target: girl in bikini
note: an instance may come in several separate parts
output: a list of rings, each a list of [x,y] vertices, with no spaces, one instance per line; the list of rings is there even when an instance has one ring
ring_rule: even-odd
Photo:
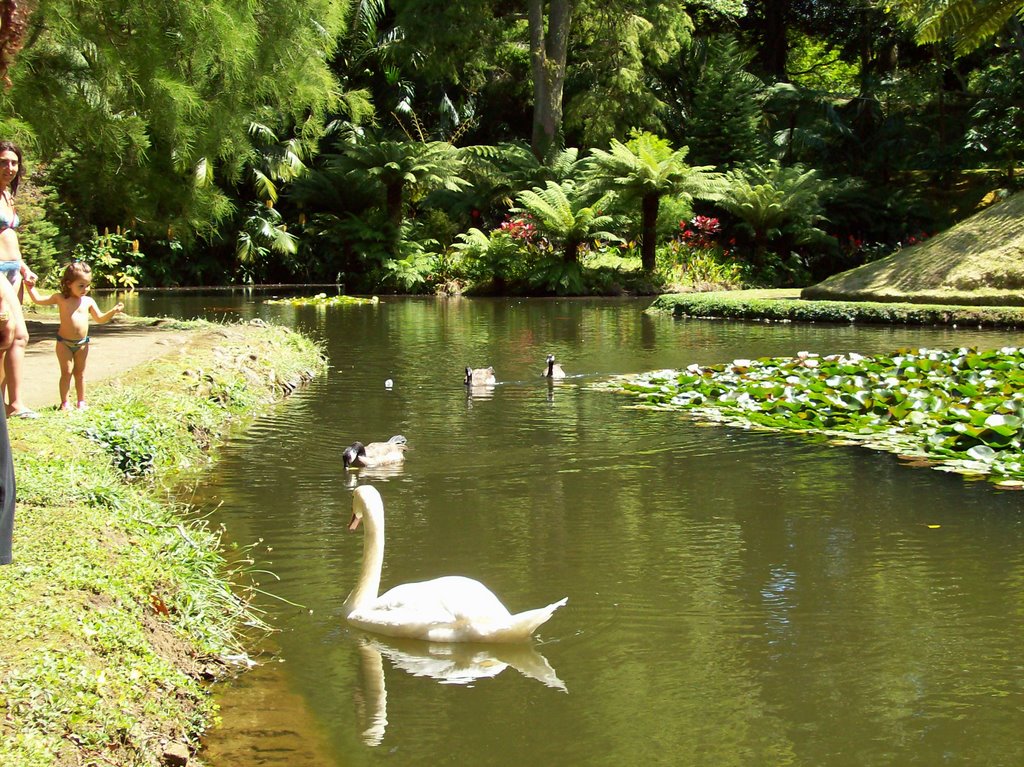
[[[42,298],[35,289],[35,280],[26,280],[29,296],[38,305],[57,305],[60,318],[59,330],[57,334],[56,353],[60,367],[59,390],[62,410],[71,410],[68,398],[71,378],[74,377],[77,397],[77,408],[81,410],[86,408],[84,375],[89,349],[89,325],[90,317],[98,323],[106,323],[117,314],[123,312],[123,303],[118,303],[106,312],[101,313],[95,301],[87,295],[91,285],[91,268],[84,262],[74,261],[65,268],[61,281],[61,292]]]
[[[23,404],[20,398],[21,368],[28,340],[27,328],[20,309],[20,302],[22,298],[22,281],[30,278],[35,281],[35,276],[22,260],[17,231],[20,222],[13,206],[13,200],[24,172],[21,150],[12,142],[0,140],[0,279],[6,279],[12,287],[18,301],[18,308],[11,306],[14,336],[4,362],[7,414],[12,417],[38,417],[35,412]]]

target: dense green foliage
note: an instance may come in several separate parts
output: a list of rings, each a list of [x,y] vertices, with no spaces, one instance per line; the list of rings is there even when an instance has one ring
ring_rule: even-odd
[[[252,125],[264,123],[314,149],[327,120],[339,107],[339,87],[327,64],[344,18],[345,5],[328,0],[306,0],[291,4],[171,1],[157,4],[79,3],[68,0],[40,0],[28,21],[25,43],[10,74],[14,86],[1,97],[0,132],[26,145],[28,161],[42,160],[62,202],[72,209],[68,234],[79,241],[106,229],[129,227],[147,237],[146,251],[170,250],[169,242],[214,241],[261,177],[267,148],[253,136]]]
[[[709,287],[684,275],[720,273],[749,285],[801,285],[892,251],[909,238],[936,232],[967,215],[988,191],[1017,183],[1016,165],[1024,148],[1019,82],[1022,36],[1017,4],[904,2],[886,10],[831,0],[813,4],[716,1],[677,5],[640,0],[531,0],[512,4],[483,0],[302,0],[292,4],[171,1],[157,6],[42,0],[0,39],[0,62],[7,64],[13,87],[0,96],[0,134],[25,143],[31,176],[22,191],[32,225],[25,230],[27,258],[44,275],[75,247],[102,252],[101,236],[116,230],[139,245],[112,269],[120,285],[282,281],[343,282],[350,291],[520,290],[545,293]],[[508,237],[547,182],[574,189],[581,212],[601,201],[603,242],[539,230],[534,238]],[[680,248],[678,237],[698,215],[719,221],[714,248]],[[489,258],[465,260],[466,245],[480,237],[498,238]],[[617,239],[622,247],[597,269],[590,258]],[[563,250],[562,261],[537,255],[549,247]]]

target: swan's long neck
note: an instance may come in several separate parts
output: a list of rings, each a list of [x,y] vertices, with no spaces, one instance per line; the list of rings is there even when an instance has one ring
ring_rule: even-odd
[[[356,585],[346,600],[343,608],[346,616],[366,605],[376,601],[379,591],[384,550],[384,527],[383,514],[364,507],[362,521],[364,528],[363,562],[360,576]]]

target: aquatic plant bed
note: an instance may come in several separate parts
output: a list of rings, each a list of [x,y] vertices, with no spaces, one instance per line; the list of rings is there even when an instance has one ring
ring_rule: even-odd
[[[270,299],[265,303],[299,306],[326,306],[372,304],[380,303],[378,297],[365,298],[340,295],[329,296],[324,292],[311,297],[294,297],[275,299]]]
[[[826,434],[841,442],[894,452],[911,461],[946,471],[986,478],[1005,489],[1024,488],[1024,349],[1008,347],[989,351],[962,348],[950,350],[901,350],[891,356],[832,355],[824,356],[803,352],[794,357],[736,360],[729,364],[706,367],[694,364],[682,371],[668,370],[614,379],[596,386],[634,395],[647,407],[685,411],[703,419],[744,426],[807,434]]]
[[[923,325],[996,328],[1011,328],[1024,327],[1024,308],[1016,307],[966,306],[926,304],[812,300],[799,299],[799,290],[751,290],[737,291],[660,295],[647,310],[671,312],[677,317],[714,318],[746,320]]]

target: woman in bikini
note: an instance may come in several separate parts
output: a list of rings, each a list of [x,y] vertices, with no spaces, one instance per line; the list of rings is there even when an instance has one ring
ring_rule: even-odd
[[[75,379],[78,410],[86,408],[84,374],[89,351],[89,327],[90,317],[98,323],[105,323],[123,310],[123,303],[118,303],[106,312],[101,313],[95,301],[87,295],[91,286],[92,273],[89,265],[81,261],[74,261],[66,267],[61,279],[61,292],[42,298],[36,290],[34,277],[26,279],[29,295],[34,302],[41,305],[54,305],[58,306],[60,322],[56,340],[56,354],[60,367],[59,391],[62,411],[70,410],[71,406],[68,398],[71,378]]]
[[[14,337],[4,362],[5,379],[4,384],[7,399],[6,414],[11,417],[37,417],[36,413],[21,402],[21,368],[28,340],[28,331],[19,305],[23,297],[23,279],[35,280],[35,276],[22,260],[17,231],[20,222],[13,205],[13,201],[23,174],[22,154],[20,148],[8,141],[0,141],[0,279],[6,280],[13,289],[19,304],[17,312],[10,307],[14,321]]]

